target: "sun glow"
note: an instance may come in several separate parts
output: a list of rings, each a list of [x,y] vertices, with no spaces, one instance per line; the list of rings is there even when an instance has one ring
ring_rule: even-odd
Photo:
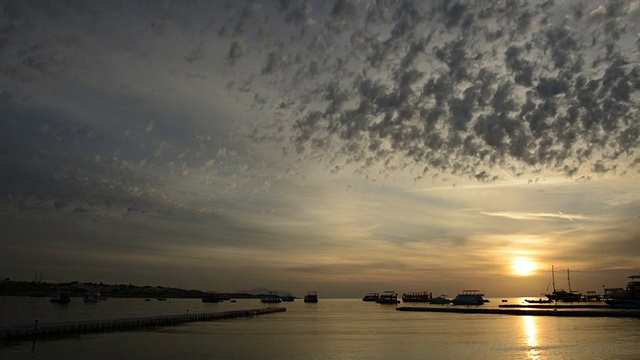
[[[527,258],[519,257],[513,259],[512,265],[513,273],[519,276],[528,276],[532,274],[536,270],[537,266],[534,262]]]

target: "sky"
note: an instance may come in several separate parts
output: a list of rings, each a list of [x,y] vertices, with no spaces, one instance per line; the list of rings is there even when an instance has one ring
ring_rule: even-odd
[[[160,1],[0,0],[0,277],[30,281],[38,274],[47,282],[82,281],[164,286],[232,292],[261,287],[301,294],[316,290],[320,297],[360,297],[371,291],[425,291],[452,296],[465,289],[481,289],[487,297],[534,296],[550,291],[551,267],[556,269],[556,287],[568,289],[566,269],[571,270],[571,289],[585,292],[625,286],[628,277],[640,272],[640,0],[505,1],[333,0]]]

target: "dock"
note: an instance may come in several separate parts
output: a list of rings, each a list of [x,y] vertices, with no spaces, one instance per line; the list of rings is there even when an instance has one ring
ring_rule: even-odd
[[[36,319],[33,325],[0,327],[0,340],[13,341],[55,338],[91,333],[141,330],[145,329],[180,325],[186,323],[252,317],[286,311],[286,307],[269,307],[265,308],[242,310],[236,310],[220,312],[170,315],[117,319],[93,320],[56,323],[40,323]]]
[[[607,310],[603,309],[593,310],[586,309],[584,310],[578,309],[559,311],[557,309],[503,308],[457,307],[399,307],[395,310],[402,311],[431,312],[458,313],[477,314],[521,315],[534,316],[578,317],[613,317],[640,318],[640,310],[621,310],[611,309]]]

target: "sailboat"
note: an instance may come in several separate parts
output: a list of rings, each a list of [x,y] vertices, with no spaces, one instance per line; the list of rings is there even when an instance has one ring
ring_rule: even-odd
[[[552,266],[552,275],[553,293],[544,295],[550,300],[564,302],[579,302],[581,299],[581,293],[577,292],[571,290],[570,276],[569,269],[567,269],[567,274],[568,280],[569,292],[562,289],[556,289],[555,284],[555,272],[553,264]]]

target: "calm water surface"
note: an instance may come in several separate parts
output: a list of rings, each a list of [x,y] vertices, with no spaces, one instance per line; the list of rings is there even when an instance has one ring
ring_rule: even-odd
[[[362,302],[358,299],[320,299],[319,304],[306,304],[300,300],[280,305],[287,308],[287,312],[242,319],[195,323],[155,330],[91,334],[55,340],[0,345],[0,359],[148,359],[424,359],[433,357],[447,359],[640,359],[640,320],[625,318],[569,318],[499,315],[404,312],[395,311],[395,307]],[[67,306],[51,305],[47,299],[0,297],[0,325],[31,324],[36,317],[41,322],[48,322],[131,317],[258,308],[265,306],[257,300],[239,300],[235,303],[206,304],[196,299],[187,299],[145,302],[141,299],[111,299],[92,305],[86,305],[76,298]],[[497,307],[501,299],[492,299],[488,307]],[[520,303],[522,299],[509,299],[509,303]]]

